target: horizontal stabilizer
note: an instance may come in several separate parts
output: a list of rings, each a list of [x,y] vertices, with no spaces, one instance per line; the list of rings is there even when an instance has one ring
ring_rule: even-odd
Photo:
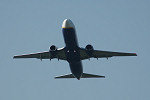
[[[105,78],[105,76],[95,75],[91,74],[83,73],[81,78]]]
[[[76,78],[72,75],[74,74],[70,74],[66,75],[58,76],[54,77],[57,79],[58,78]]]
[[[95,75],[91,74],[83,73],[81,77],[82,78],[105,78],[105,76]],[[77,78],[73,76],[75,75],[71,74],[67,74],[69,75],[64,75],[55,77],[56,79],[59,78]]]

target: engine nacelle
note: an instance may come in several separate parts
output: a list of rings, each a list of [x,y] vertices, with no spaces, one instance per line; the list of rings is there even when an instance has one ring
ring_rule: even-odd
[[[58,48],[54,45],[53,44],[50,48],[50,51],[56,51],[57,49]]]
[[[50,54],[53,58],[55,58],[57,54],[57,47],[54,45],[52,45],[49,50]]]
[[[89,44],[84,48],[88,51],[93,51],[94,49],[92,45]]]
[[[91,57],[93,57],[93,51],[94,49],[92,45],[88,44],[85,48],[86,49],[86,53]]]

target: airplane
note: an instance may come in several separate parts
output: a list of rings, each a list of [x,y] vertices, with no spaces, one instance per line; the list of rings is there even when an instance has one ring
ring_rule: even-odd
[[[66,46],[62,48],[58,48],[54,45],[51,45],[49,49],[49,51],[47,51],[36,53],[27,54],[19,55],[14,56],[13,58],[36,58],[41,60],[42,62],[42,59],[50,59],[50,60],[55,58],[59,60],[64,60],[68,62],[70,67],[71,73],[72,74],[68,74],[60,76],[56,76],[55,79],[64,78],[78,78],[76,79],[80,80],[80,78],[105,78],[105,76],[91,74],[83,73],[82,60],[93,58],[97,58],[95,59],[102,58],[107,58],[107,59],[114,56],[137,56],[137,54],[135,53],[130,53],[118,52],[104,51],[98,50],[94,50],[93,46],[90,44],[86,45],[86,47],[84,48],[79,47],[77,38],[76,31],[75,27],[73,23],[70,19],[65,19],[62,24],[62,31],[64,39],[65,45]]]

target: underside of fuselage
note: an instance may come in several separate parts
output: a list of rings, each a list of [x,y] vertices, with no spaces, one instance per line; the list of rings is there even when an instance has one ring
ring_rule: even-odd
[[[74,76],[75,77],[78,79],[80,79],[82,75],[83,71],[82,63],[80,59],[80,55],[78,43],[76,33],[75,28],[72,22],[70,21],[72,20],[65,20],[63,23],[62,30],[65,43],[66,47],[65,48],[65,52],[67,59],[68,62],[70,66],[70,69],[72,73]]]

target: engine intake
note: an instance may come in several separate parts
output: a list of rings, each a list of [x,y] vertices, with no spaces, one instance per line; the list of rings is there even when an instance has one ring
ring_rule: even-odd
[[[52,45],[49,50],[50,54],[52,58],[56,58],[57,52],[57,47],[54,45]]]
[[[89,44],[84,48],[88,51],[93,51],[94,49],[92,45]]]
[[[91,57],[93,56],[93,51],[94,49],[92,45],[88,44],[85,48],[86,49],[86,53]]]
[[[53,44],[50,48],[50,51],[56,51],[57,49],[58,48],[54,45]]]

